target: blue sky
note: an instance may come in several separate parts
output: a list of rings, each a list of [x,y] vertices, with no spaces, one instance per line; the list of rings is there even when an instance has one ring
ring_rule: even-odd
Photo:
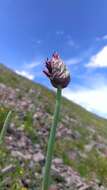
[[[65,89],[63,91],[63,95],[83,106],[87,109],[103,117],[107,117],[107,72],[107,0],[44,0],[0,0],[0,62],[15,70],[16,72],[25,76],[50,88],[52,88],[48,79],[42,74],[43,64],[44,60],[48,57],[55,51],[57,51],[65,62],[70,70],[72,78],[70,85]]]

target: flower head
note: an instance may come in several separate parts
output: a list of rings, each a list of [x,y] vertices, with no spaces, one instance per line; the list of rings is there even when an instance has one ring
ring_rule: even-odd
[[[50,80],[53,86],[57,88],[59,87],[64,88],[69,84],[70,80],[70,74],[67,68],[66,67],[66,66],[60,58],[58,54],[59,53],[54,53],[52,56],[52,57],[49,61],[48,57],[45,63],[46,68],[48,69],[43,71]]]

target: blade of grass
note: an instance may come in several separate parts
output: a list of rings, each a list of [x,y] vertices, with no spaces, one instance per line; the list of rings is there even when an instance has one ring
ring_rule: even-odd
[[[13,111],[9,111],[5,120],[4,123],[3,127],[0,134],[0,145],[3,143],[5,135],[7,130],[8,124],[10,120],[12,112]]]

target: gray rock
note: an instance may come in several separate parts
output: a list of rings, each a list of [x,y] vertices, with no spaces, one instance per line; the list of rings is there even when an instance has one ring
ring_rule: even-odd
[[[44,160],[44,155],[40,152],[33,154],[32,158],[35,162],[39,162],[43,160]]]
[[[24,154],[21,152],[12,150],[11,153],[12,156],[14,157],[18,157],[24,160],[30,160],[32,156],[32,155],[28,153]]]

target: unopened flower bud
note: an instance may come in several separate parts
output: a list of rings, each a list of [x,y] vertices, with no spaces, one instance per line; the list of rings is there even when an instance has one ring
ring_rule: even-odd
[[[53,86],[57,88],[59,87],[64,88],[69,84],[70,80],[70,74],[67,68],[66,67],[66,66],[60,58],[58,54],[56,53],[55,52],[50,60],[47,59],[45,63],[45,65],[47,69],[48,70],[45,70],[43,71],[50,80]]]

